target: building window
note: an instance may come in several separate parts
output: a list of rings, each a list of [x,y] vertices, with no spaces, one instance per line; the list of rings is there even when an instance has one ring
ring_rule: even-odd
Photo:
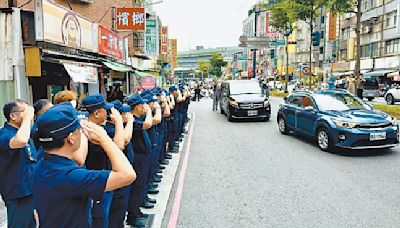
[[[351,28],[346,28],[342,30],[342,38],[343,40],[348,39],[350,38]]]
[[[394,11],[386,15],[386,27],[391,27],[396,26],[397,22],[397,11]]]
[[[399,45],[400,43],[400,39],[394,39],[396,40],[391,40],[386,42],[386,54],[390,54],[399,53],[400,51]]]
[[[347,60],[347,51],[346,50],[342,50],[341,52],[340,50],[340,59],[343,60]]]
[[[370,58],[374,57],[378,57],[379,55],[379,47],[378,43],[375,43],[371,44],[365,45],[361,47],[361,56],[362,58],[366,58],[370,57]]]
[[[361,5],[362,11],[366,11],[376,6],[376,0],[362,0]]]

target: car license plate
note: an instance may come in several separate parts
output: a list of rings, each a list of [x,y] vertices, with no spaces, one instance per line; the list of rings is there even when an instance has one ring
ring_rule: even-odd
[[[370,141],[372,141],[385,140],[386,138],[386,132],[380,132],[378,133],[370,133]]]
[[[256,110],[251,110],[249,111],[248,112],[248,116],[257,116],[258,115],[258,111]]]

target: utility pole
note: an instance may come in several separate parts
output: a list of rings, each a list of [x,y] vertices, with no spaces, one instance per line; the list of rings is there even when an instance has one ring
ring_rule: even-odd
[[[361,54],[360,45],[360,36],[361,18],[361,0],[357,0],[357,8],[356,27],[356,43],[357,41],[356,50],[356,55],[355,72],[355,76],[357,79],[360,74],[360,58]]]

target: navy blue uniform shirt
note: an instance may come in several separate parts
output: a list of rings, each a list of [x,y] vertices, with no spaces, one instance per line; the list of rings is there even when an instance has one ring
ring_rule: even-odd
[[[186,102],[179,102],[181,103],[176,103],[176,107],[175,107],[177,110],[177,112],[182,113],[184,112],[184,103]]]
[[[0,129],[0,192],[4,201],[6,201],[21,198],[32,195],[32,181],[33,173],[37,158],[37,152],[32,140],[30,139],[28,144],[24,147],[19,149],[11,149],[9,145],[11,140],[17,133],[18,129],[5,122],[4,128]]]
[[[85,164],[88,169],[95,170],[111,170],[112,168],[111,163],[108,158],[108,157],[105,152],[100,145],[92,144],[94,143],[89,142],[88,151],[88,153]],[[115,127],[112,123],[107,123],[104,127],[109,137],[113,138],[115,134]]]
[[[174,109],[171,109],[170,112],[171,117],[173,117],[177,115],[177,109],[178,111],[177,103],[177,99],[178,98],[174,97],[175,104]]]
[[[83,167],[79,167],[75,162],[65,157],[45,153],[44,157],[38,164],[35,170],[33,181],[33,200],[35,209],[37,209],[40,219],[40,227],[47,227],[52,228],[56,227],[60,228],[64,227],[68,228],[73,227],[90,227],[91,223],[90,210],[91,202],[90,198],[100,198],[104,192],[109,175],[111,171],[105,170],[100,171],[88,170]]]
[[[141,154],[149,154],[151,151],[151,143],[149,135],[147,130],[143,130],[143,122],[146,117],[146,115],[144,115],[139,118],[135,118],[133,133],[132,140],[134,153]]]

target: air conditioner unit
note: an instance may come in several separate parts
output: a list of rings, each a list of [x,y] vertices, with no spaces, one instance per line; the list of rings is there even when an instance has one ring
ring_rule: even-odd
[[[368,33],[372,32],[372,30],[370,26],[364,26],[362,29],[362,33]]]

